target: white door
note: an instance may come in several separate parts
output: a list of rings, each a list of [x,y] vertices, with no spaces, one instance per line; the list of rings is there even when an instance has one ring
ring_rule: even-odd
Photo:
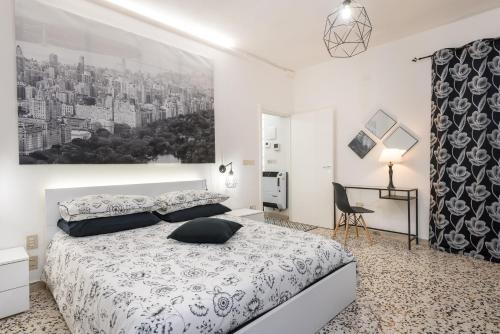
[[[332,228],[333,224],[333,188],[332,183],[333,179],[334,137],[334,124],[333,109],[324,109],[316,111],[291,115],[291,163],[289,184],[290,188],[289,196],[290,202],[290,219],[295,222],[319,226],[319,227]]]

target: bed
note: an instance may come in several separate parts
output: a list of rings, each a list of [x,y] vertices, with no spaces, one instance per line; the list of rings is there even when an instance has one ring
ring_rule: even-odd
[[[182,223],[161,223],[148,227],[115,233],[82,238],[72,238],[60,231],[51,234],[42,278],[50,289],[72,333],[229,333],[249,334],[282,333],[313,333],[354,300],[356,282],[354,257],[337,243],[322,237],[228,215],[218,216],[244,225],[226,244],[188,244],[165,238]],[[204,187],[204,181],[162,184],[58,189],[46,190],[47,211],[60,200],[87,194],[115,191],[115,193],[139,193],[153,195],[166,189],[191,189]],[[59,214],[51,210],[47,215],[49,231]]]

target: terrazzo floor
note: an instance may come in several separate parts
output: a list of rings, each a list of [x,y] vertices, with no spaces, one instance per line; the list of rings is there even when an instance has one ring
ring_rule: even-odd
[[[358,283],[357,300],[316,334],[352,333],[500,333],[500,265],[435,251],[422,244],[408,252],[405,240],[398,235],[384,233],[372,232],[375,241],[371,246],[363,236],[356,240],[352,234],[347,247],[356,255],[358,262]],[[0,320],[0,334],[22,333],[42,333],[67,334],[69,331],[50,294],[43,285],[32,286],[30,311]],[[309,232],[329,236],[332,231],[325,229],[316,229]]]

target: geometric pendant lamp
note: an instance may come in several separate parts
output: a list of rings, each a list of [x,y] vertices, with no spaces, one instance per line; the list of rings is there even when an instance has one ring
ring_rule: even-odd
[[[367,50],[372,30],[372,26],[365,8],[354,1],[350,0],[344,0],[339,8],[327,17],[323,39],[326,47],[331,57],[338,58],[347,58],[352,57]]]

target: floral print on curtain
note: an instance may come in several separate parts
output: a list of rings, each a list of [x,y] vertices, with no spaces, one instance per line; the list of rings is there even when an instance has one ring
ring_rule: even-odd
[[[494,262],[500,262],[500,89],[500,40],[478,40],[458,49],[443,49],[436,52],[433,57],[432,80],[432,90],[431,160],[430,171],[431,182],[430,227],[429,236],[431,247],[444,251],[461,254]]]

